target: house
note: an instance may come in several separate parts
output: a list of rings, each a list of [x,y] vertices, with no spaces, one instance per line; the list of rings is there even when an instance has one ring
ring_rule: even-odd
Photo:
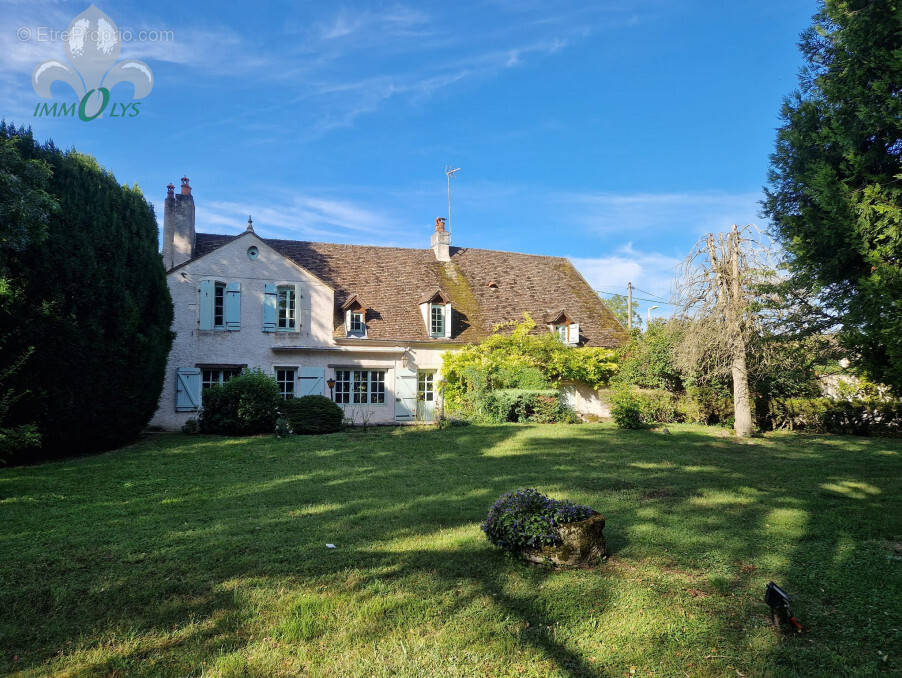
[[[275,377],[285,399],[318,393],[334,399],[353,420],[374,423],[429,421],[436,415],[443,353],[489,335],[497,324],[520,319],[526,311],[539,323],[538,331],[550,331],[572,345],[616,347],[627,338],[624,329],[567,259],[452,246],[443,219],[437,219],[428,248],[417,249],[320,243],[261,238],[254,232],[252,220],[239,236],[195,232],[194,201],[188,178],[183,176],[178,194],[170,183],[164,207],[163,258],[174,306],[174,339],[159,405],[151,424],[172,429],[195,417],[203,402],[204,388],[223,382],[246,367],[259,367]]]

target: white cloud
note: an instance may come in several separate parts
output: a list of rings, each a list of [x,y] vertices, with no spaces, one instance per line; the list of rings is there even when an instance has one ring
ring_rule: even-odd
[[[683,193],[638,193],[634,194],[590,193],[558,194],[557,201],[564,204],[576,222],[587,230],[598,234],[666,232],[681,231],[694,235],[725,230],[732,224],[758,223],[760,192],[729,193],[723,192],[687,192]]]
[[[636,250],[631,243],[626,243],[610,255],[595,258],[571,257],[571,261],[594,289],[599,290],[607,297],[611,293],[626,294],[626,282],[632,282],[635,287],[642,289],[654,296],[669,299],[672,282],[681,260],[676,257],[658,252]],[[647,293],[634,292],[636,297],[650,297]]]

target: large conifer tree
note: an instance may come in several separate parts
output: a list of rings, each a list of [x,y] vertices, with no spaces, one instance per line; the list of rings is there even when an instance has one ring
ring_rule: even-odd
[[[63,153],[50,144],[37,144],[29,132],[2,124],[0,135],[24,161],[40,161],[50,172],[45,188],[59,207],[45,218],[43,237],[21,247],[4,249],[4,276],[18,292],[0,308],[5,329],[5,354],[29,353],[28,361],[9,380],[15,393],[25,393],[10,410],[7,424],[36,423],[41,435],[41,457],[64,456],[112,448],[133,439],[155,411],[171,341],[172,305],[158,248],[156,220],[152,209],[137,187],[122,186],[92,158],[73,151]],[[11,174],[15,169],[11,162],[0,170]]]
[[[895,0],[826,0],[799,44],[807,62],[800,76],[800,90],[783,103],[783,126],[779,129],[764,206],[765,214],[773,220],[775,233],[790,253],[796,286],[816,293],[827,306],[841,330],[840,337],[854,359],[876,379],[902,390],[902,153],[902,2]]]

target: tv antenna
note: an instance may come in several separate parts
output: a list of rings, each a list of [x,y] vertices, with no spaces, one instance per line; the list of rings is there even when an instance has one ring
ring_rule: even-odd
[[[445,172],[447,176],[448,186],[448,228],[449,236],[451,233],[451,181],[452,177],[458,172],[461,171],[461,168],[453,168],[449,165],[445,167]]]

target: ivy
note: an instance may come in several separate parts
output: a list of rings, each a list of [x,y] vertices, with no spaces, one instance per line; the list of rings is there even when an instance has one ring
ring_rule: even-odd
[[[615,350],[596,347],[575,347],[563,343],[551,332],[535,332],[536,322],[525,312],[522,320],[497,326],[492,334],[479,343],[469,345],[460,350],[445,353],[443,366],[445,407],[448,412],[466,414],[472,407],[472,402],[486,392],[501,389],[528,389],[532,390],[552,388],[563,382],[577,382],[586,384],[595,389],[604,387],[617,369]]]

